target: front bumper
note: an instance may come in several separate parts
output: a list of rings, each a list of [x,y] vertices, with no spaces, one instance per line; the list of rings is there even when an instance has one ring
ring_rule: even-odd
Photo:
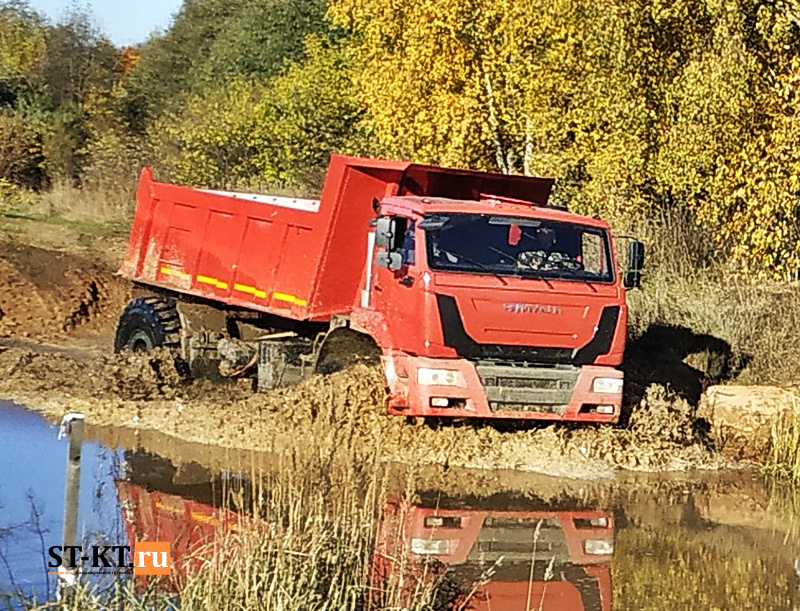
[[[614,423],[619,420],[623,393],[600,393],[592,391],[595,378],[623,379],[623,372],[607,366],[522,366],[477,364],[465,359],[436,359],[398,354],[383,357],[389,395],[388,406],[390,413],[409,416],[419,416],[576,421]],[[455,383],[451,385],[420,383],[419,368],[455,372]]]

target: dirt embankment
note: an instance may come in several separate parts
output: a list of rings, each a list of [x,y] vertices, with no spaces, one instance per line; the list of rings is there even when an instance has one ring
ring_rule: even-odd
[[[112,334],[121,309],[128,298],[130,288],[128,283],[116,277],[107,266],[91,258],[43,249],[14,242],[0,242],[0,337],[19,339],[31,338],[39,341],[64,343],[68,340],[78,340]]]
[[[357,458],[378,452],[388,461],[488,469],[512,469],[553,474],[595,477],[609,475],[617,466],[634,470],[664,470],[719,467],[724,464],[695,422],[692,405],[659,387],[648,388],[640,405],[635,407],[626,428],[556,425],[507,430],[475,422],[416,426],[385,414],[382,372],[361,366],[327,376],[317,376],[294,388],[257,395],[246,381],[217,386],[206,381],[182,382],[167,354],[141,356],[111,354],[115,323],[129,295],[129,286],[104,265],[87,258],[16,244],[0,244],[0,271],[7,280],[0,287],[0,397],[22,402],[56,420],[69,411],[84,411],[90,423],[158,431],[189,441],[216,444],[224,447],[268,451],[299,447],[323,456],[345,450]]]

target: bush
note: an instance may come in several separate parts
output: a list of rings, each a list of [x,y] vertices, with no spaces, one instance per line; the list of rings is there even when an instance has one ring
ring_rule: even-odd
[[[44,161],[40,136],[30,127],[22,117],[15,113],[7,111],[0,113],[0,178],[18,185],[34,189],[42,188],[46,180],[42,165]]]

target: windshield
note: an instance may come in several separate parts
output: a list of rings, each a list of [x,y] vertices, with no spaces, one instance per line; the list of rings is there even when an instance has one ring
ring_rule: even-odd
[[[427,216],[419,226],[425,230],[428,265],[435,270],[580,280],[594,282],[613,282],[609,244],[607,232],[598,228],[567,223],[516,217],[454,213]]]

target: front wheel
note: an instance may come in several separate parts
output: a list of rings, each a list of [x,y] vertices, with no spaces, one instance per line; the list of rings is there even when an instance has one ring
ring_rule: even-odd
[[[149,352],[159,347],[166,347],[176,352],[180,350],[181,336],[181,329],[180,318],[174,301],[152,297],[140,297],[133,300],[127,305],[120,318],[117,328],[115,340],[115,351],[119,352],[126,349],[136,352]]]
[[[373,339],[367,335],[352,330],[348,328],[338,328],[329,332],[323,341],[316,358],[314,369],[315,373],[328,374],[336,372],[359,363],[374,365],[380,363],[381,350]]]

